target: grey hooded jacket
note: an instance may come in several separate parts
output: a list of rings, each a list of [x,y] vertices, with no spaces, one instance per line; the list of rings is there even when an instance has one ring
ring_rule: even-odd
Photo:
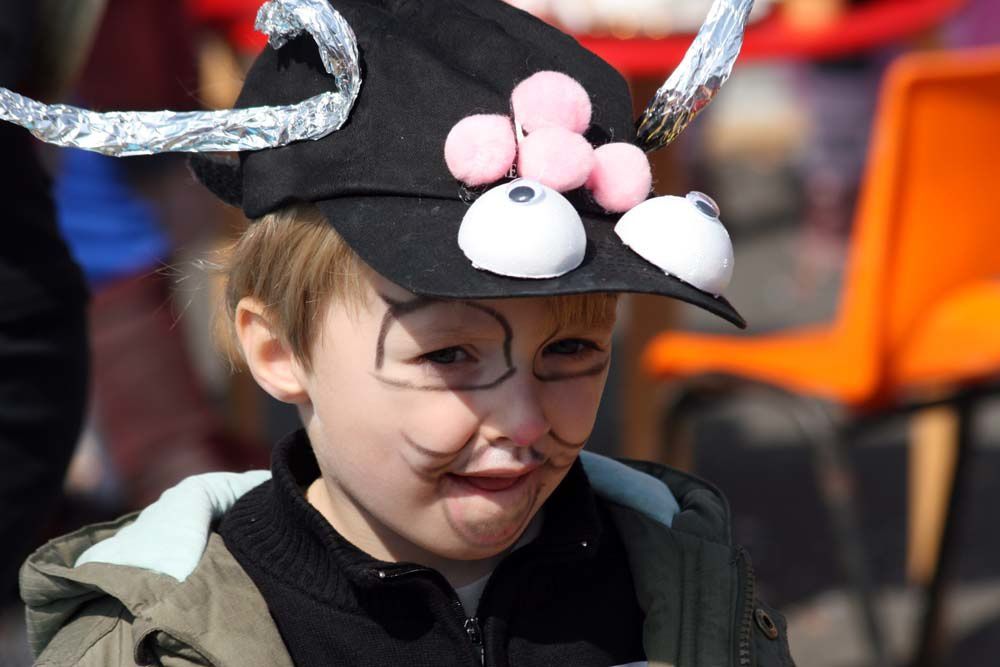
[[[212,506],[217,516],[241,493],[219,494],[200,485],[165,499],[142,514],[87,528],[46,544],[28,559],[21,571],[21,594],[27,606],[29,637],[38,665],[97,667],[132,665],[239,667],[292,667],[291,661],[262,596],[216,534],[210,532],[211,511],[188,511],[192,503]],[[753,569],[745,551],[731,543],[729,505],[716,489],[697,479],[662,466],[630,462],[628,467],[604,457],[584,454],[584,464],[596,495],[608,505],[627,550],[638,601],[645,614],[643,637],[649,664],[656,667],[793,667],[782,617],[757,599]],[[202,540],[192,539],[190,521],[180,533],[164,529],[164,517],[193,515]],[[75,566],[87,550],[100,543],[104,555]],[[128,526],[133,547],[118,545],[111,539]],[[192,563],[188,567],[164,554],[177,547]]]

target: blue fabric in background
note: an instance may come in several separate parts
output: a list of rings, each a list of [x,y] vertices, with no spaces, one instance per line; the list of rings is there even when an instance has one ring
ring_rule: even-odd
[[[57,177],[54,192],[58,213],[59,225],[74,257],[81,266],[90,285],[95,288],[106,282],[156,268],[168,257],[170,250],[169,241],[159,222],[159,216],[155,206],[135,192],[128,182],[124,164],[118,159],[82,150],[67,149],[62,152],[62,165]]]

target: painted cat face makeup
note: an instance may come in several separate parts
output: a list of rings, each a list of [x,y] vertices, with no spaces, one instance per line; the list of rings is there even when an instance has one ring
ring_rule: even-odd
[[[547,300],[442,301],[417,297],[374,275],[367,308],[355,313],[336,303],[328,308],[313,356],[313,370],[304,380],[310,401],[302,412],[323,473],[323,486],[328,500],[320,510],[350,540],[376,557],[438,566],[442,560],[466,561],[492,558],[512,545],[565,475],[591,433],[609,367],[612,317],[596,326],[555,327]]]
[[[512,329],[506,318],[491,307],[474,302],[436,300],[417,297],[400,303],[384,295],[379,295],[387,307],[376,346],[374,376],[383,383],[403,389],[431,391],[485,391],[499,386],[516,372],[511,357]],[[481,341],[492,344],[502,340],[503,358],[493,355],[477,364],[465,364],[469,351],[448,348],[448,344],[455,338]],[[428,363],[416,365],[398,362],[424,349],[434,349],[438,354],[427,358]],[[386,369],[386,345],[390,345],[389,364]]]

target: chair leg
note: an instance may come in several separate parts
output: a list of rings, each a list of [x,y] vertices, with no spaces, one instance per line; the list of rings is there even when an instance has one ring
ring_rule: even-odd
[[[622,331],[621,344],[616,350],[621,398],[621,432],[622,454],[627,457],[638,459],[652,459],[659,453],[662,435],[658,431],[660,424],[658,407],[662,388],[661,383],[649,377],[642,369],[641,352],[653,337],[661,332],[672,328],[676,323],[675,307],[662,298],[645,295],[630,295],[621,319]]]
[[[844,442],[827,410],[819,403],[809,399],[795,398],[795,418],[804,435],[812,446],[816,473],[822,498],[831,519],[841,563],[850,584],[862,623],[862,627],[873,667],[887,667],[890,663],[884,638],[875,605],[870,564],[861,534],[859,516],[855,496],[855,477]]]
[[[909,433],[907,563],[907,575],[910,583],[922,587],[928,586],[935,570],[956,462],[958,428],[958,414],[952,405],[923,409],[911,417]]]
[[[945,625],[945,607],[948,578],[957,553],[959,525],[964,505],[972,451],[972,419],[974,412],[973,399],[965,398],[958,402],[958,430],[956,458],[945,519],[938,551],[938,557],[929,586],[924,590],[924,609],[917,650],[913,663],[914,667],[938,667],[944,663],[947,647],[947,635]]]
[[[659,459],[665,464],[680,470],[690,471],[694,470],[694,437],[692,419],[693,414],[698,411],[704,401],[697,388],[688,386],[683,388],[664,405],[661,411],[660,429],[663,445]]]
[[[695,460],[693,424],[699,413],[709,404],[717,404],[722,399],[730,398],[737,392],[737,386],[725,379],[708,376],[683,384],[661,406],[659,423],[662,445],[659,458],[663,463],[680,470],[689,471],[694,469]]]

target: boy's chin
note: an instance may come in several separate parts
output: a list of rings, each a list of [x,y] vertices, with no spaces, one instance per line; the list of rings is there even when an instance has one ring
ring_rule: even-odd
[[[495,557],[509,549],[520,540],[533,514],[530,510],[518,517],[507,517],[473,521],[464,521],[457,517],[449,516],[450,534],[449,539],[437,541],[434,550],[439,556],[453,560],[467,561],[482,560]]]
[[[447,540],[443,540],[438,544],[448,543],[451,554],[446,557],[458,560],[473,560],[493,557],[512,546],[520,538],[535,512],[538,495],[537,485],[528,483],[519,490],[494,495],[509,496],[499,503],[500,498],[486,498],[458,493],[445,499],[444,511],[451,534]]]
[[[511,547],[516,542],[516,538],[507,543],[490,546],[472,546],[456,544],[440,549],[435,549],[433,553],[437,558],[448,561],[471,563],[479,561],[483,561],[495,558],[501,555]]]

